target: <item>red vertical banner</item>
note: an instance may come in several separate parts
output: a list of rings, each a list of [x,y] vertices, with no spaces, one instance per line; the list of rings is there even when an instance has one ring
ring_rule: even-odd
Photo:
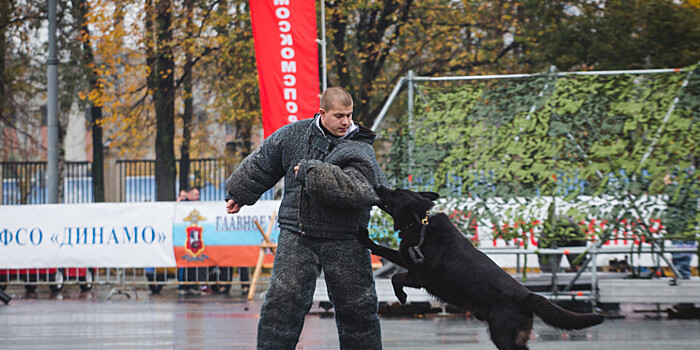
[[[251,15],[258,73],[264,132],[265,138],[284,125],[303,119],[312,117],[319,109],[319,78],[315,0],[250,0]]]

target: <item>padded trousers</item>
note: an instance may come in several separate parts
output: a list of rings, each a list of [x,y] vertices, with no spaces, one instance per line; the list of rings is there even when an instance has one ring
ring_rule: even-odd
[[[381,349],[381,331],[377,313],[378,303],[371,265],[369,251],[356,240],[336,240],[303,236],[297,233],[283,229],[280,233],[277,250],[269,287],[262,307],[257,336],[258,349],[295,349],[303,327],[305,317],[311,308],[318,273],[323,270],[330,299],[334,307],[336,322],[341,349]]]

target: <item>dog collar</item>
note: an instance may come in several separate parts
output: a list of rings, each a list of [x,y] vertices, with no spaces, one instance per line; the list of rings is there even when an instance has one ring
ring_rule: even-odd
[[[399,237],[403,239],[406,232],[408,232],[414,227],[419,224],[423,226],[427,226],[429,223],[429,218],[433,216],[431,214],[430,216],[426,210],[426,214],[423,219],[419,219],[417,215],[414,214],[416,219],[416,221],[414,221],[407,225],[399,229]]]
[[[420,248],[424,241],[425,235],[426,230],[429,224],[429,218],[432,216],[429,216],[426,210],[426,216],[421,220],[417,220],[419,219],[417,215],[416,216],[417,221],[413,222],[402,229],[399,233],[400,239],[406,231],[414,226],[420,222],[421,226],[419,241],[417,245],[408,247],[408,252],[410,256],[412,261],[416,264],[421,264],[426,260]]]

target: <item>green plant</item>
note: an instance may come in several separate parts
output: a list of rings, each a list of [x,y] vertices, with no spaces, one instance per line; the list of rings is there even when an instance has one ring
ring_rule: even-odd
[[[668,217],[664,212],[668,206],[662,196],[666,187],[663,179],[675,166],[684,169],[700,162],[700,70],[696,64],[679,71],[661,74],[575,75],[559,75],[554,71],[526,78],[471,81],[446,87],[430,83],[421,84],[412,121],[404,119],[395,136],[387,166],[391,178],[397,186],[436,191],[444,198],[470,204],[450,204],[444,209],[473,214],[467,222],[455,222],[469,236],[470,220],[482,225],[543,219],[521,211],[531,207],[543,196],[554,198],[555,205],[567,205],[565,209],[555,208],[564,215],[580,220],[595,218],[610,224],[598,229],[596,236],[603,241],[609,239],[620,224],[641,220],[633,233],[645,242],[662,246],[667,237],[644,224],[651,218]],[[545,220],[543,243],[570,238],[575,234],[565,225]],[[518,201],[522,209],[514,209],[505,217],[500,209],[511,201]],[[697,211],[682,210],[675,213],[691,221],[697,222]],[[697,226],[687,225],[690,229],[687,238],[698,240]],[[512,230],[496,233],[501,236],[519,236]]]
[[[395,249],[398,249],[398,242],[397,235],[393,228],[393,220],[389,214],[379,209],[376,208],[372,210],[369,225],[369,232],[370,238],[379,244],[383,244]]]

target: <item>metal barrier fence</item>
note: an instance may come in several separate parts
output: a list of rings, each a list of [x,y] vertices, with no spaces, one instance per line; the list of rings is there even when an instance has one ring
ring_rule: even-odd
[[[89,203],[94,202],[92,175],[92,162],[83,161],[81,162],[66,162],[65,165],[64,188],[64,199],[63,203]]]
[[[117,160],[119,202],[142,202],[155,201],[155,160]],[[189,182],[191,187],[200,188],[200,201],[223,201],[225,197],[225,183],[229,173],[224,159],[205,158],[207,159],[194,159],[190,161]],[[271,200],[275,198],[275,189],[274,188],[264,193],[260,200]],[[180,170],[179,161],[176,161],[178,174]],[[180,190],[178,181],[176,181],[176,191]]]
[[[517,264],[516,271],[520,273],[520,255],[534,254],[539,255],[553,255],[586,254],[587,256],[574,276],[568,280],[565,286],[560,287],[557,269],[552,269],[551,275],[551,284],[548,291],[538,293],[554,300],[560,299],[569,300],[581,299],[590,301],[594,308],[601,298],[599,285],[602,269],[597,263],[598,255],[617,255],[644,254],[650,254],[656,258],[656,268],[660,269],[662,259],[673,273],[671,286],[680,286],[686,282],[680,282],[679,272],[667,255],[674,253],[695,253],[697,248],[687,248],[665,247],[661,249],[657,247],[638,247],[631,251],[629,247],[622,248],[600,247],[598,242],[588,247],[572,247],[551,249],[525,250],[510,248],[485,248],[480,251],[488,255],[505,254],[517,254]],[[589,273],[590,290],[586,291],[571,289],[585,272]],[[654,290],[648,290],[648,302],[655,302],[656,295]],[[700,289],[694,297],[700,303]],[[676,302],[688,302],[684,299],[680,299]],[[649,276],[650,278],[659,276]],[[617,278],[621,280],[625,277]]]
[[[0,162],[0,174],[2,178],[2,186],[0,186],[1,205],[46,204],[47,200],[46,162]],[[117,184],[115,189],[118,193],[117,197],[120,202],[146,202],[155,201],[155,160],[117,160],[116,173]],[[190,160],[189,181],[191,187],[198,187],[200,191],[200,201],[223,201],[225,197],[225,182],[228,175],[227,165],[223,159],[206,158]],[[94,203],[94,197],[92,179],[92,162],[66,162],[63,185],[63,203]],[[266,200],[275,199],[275,189],[271,189],[260,198]],[[176,170],[179,178],[180,165],[178,160]],[[179,181],[176,181],[176,191],[179,191]]]
[[[46,162],[1,162],[0,166],[2,178],[2,205],[8,205],[35,204],[41,204],[46,203]]]
[[[140,202],[155,201],[155,195],[156,191],[155,184],[155,160],[117,160],[117,172],[119,188],[118,190],[120,202]]]
[[[226,163],[221,159],[198,159],[190,163],[190,187],[197,186],[200,190],[200,200],[209,201],[223,201],[225,198],[225,183],[228,176]]]
[[[52,292],[59,292],[66,286],[77,286],[84,291],[90,290],[94,285],[106,285],[117,291],[149,288],[153,293],[160,293],[164,287],[177,288],[187,292],[187,286],[208,287],[212,292],[226,294],[231,292],[232,286],[246,287],[252,283],[240,278],[240,270],[236,268],[215,266],[199,268],[70,268],[30,269],[10,270],[0,268],[0,289],[5,289],[9,285],[23,285],[29,293],[37,290],[37,286],[48,286]],[[601,299],[607,302],[625,302],[629,296],[600,287],[600,283],[624,282],[630,273],[606,273],[604,268],[596,263],[598,255],[615,255],[630,254],[629,248],[598,248],[594,246],[589,247],[530,250],[511,248],[485,248],[481,251],[489,255],[502,254],[528,255],[537,254],[588,254],[588,263],[584,263],[581,270],[572,277],[570,273],[566,279],[557,280],[557,272],[540,274],[552,284],[537,293],[554,300],[575,300],[590,301],[594,307]],[[700,302],[700,289],[692,287],[698,285],[697,279],[685,280],[671,278],[662,285],[667,289],[660,293],[654,286],[642,291],[635,291],[635,297],[642,296],[645,301],[650,303],[667,302]],[[634,253],[655,255],[660,260],[670,261],[666,255],[681,252],[695,252],[695,248],[667,248],[662,252],[647,246]],[[397,302],[390,293],[386,294],[385,299],[379,302]],[[580,289],[581,284],[590,286],[590,290]],[[585,273],[585,282],[576,282]],[[256,284],[268,284],[266,278]],[[197,287],[190,292],[200,292]],[[671,270],[676,269],[669,263]]]
[[[0,192],[2,196],[1,204],[6,205],[41,204],[47,203],[46,176],[46,162],[0,162],[2,181]],[[86,203],[93,202],[92,183],[91,173],[92,167],[92,162],[66,162],[63,186],[63,203]]]
[[[62,291],[67,286],[78,286],[82,292],[89,291],[96,285],[100,285],[123,289],[148,288],[154,293],[160,293],[165,286],[176,287],[185,292],[198,292],[202,287],[210,289],[214,293],[229,293],[233,285],[241,285],[241,289],[248,288],[250,273],[247,268],[223,267],[216,266],[212,267],[178,268],[173,267],[163,268],[75,268],[71,267],[27,269],[0,269],[0,289],[5,291],[8,286],[15,285],[24,286],[25,290],[30,293],[36,292],[38,287],[48,287],[51,292],[57,293]]]
[[[119,198],[121,202],[134,202],[155,201],[155,160],[118,160],[117,164],[119,183]],[[200,189],[200,201],[223,201],[225,197],[225,182],[228,175],[225,161],[221,159],[208,158],[206,159],[194,159],[190,160],[189,179],[190,187],[196,187]],[[176,160],[178,179],[180,170],[180,163]],[[176,180],[176,191],[180,190],[180,183]]]

